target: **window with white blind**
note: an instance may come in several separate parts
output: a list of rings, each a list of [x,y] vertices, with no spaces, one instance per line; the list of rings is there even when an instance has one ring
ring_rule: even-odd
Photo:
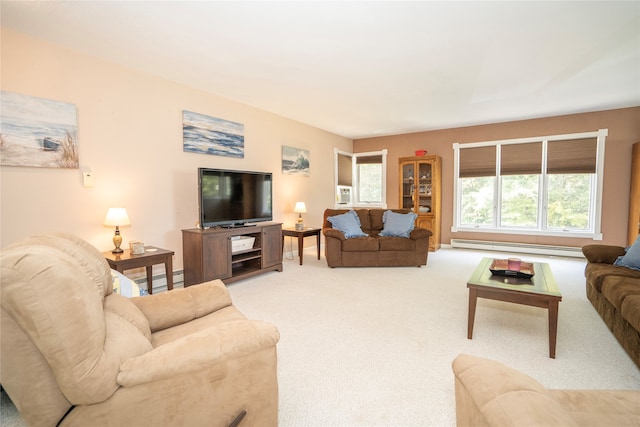
[[[452,231],[474,231],[498,233],[555,235],[601,239],[600,222],[604,148],[607,129],[594,132],[461,144],[454,144],[454,218]]]

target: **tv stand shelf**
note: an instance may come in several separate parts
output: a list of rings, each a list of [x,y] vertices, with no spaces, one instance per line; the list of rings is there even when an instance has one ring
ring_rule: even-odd
[[[183,246],[184,287],[215,279],[222,279],[226,284],[269,271],[282,271],[282,235],[280,223],[264,222],[251,227],[231,228],[188,229],[182,230]],[[232,238],[236,236],[247,236],[255,238],[253,248],[232,252]]]

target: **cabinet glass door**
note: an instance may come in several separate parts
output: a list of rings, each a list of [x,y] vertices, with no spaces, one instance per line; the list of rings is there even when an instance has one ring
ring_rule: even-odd
[[[432,167],[431,163],[426,163],[418,162],[418,213],[430,213],[432,210]]]
[[[415,172],[415,165],[413,163],[402,165],[402,209],[414,209],[415,185],[416,185]]]

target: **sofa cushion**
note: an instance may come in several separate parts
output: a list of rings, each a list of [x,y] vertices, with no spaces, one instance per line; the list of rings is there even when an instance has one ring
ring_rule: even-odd
[[[606,276],[602,282],[601,292],[605,297],[616,309],[620,311],[624,299],[630,295],[640,295],[640,280],[632,278],[617,276]]]
[[[633,245],[627,250],[625,255],[618,257],[614,264],[615,265],[624,267],[636,270],[640,270],[640,234]]]
[[[352,210],[342,214],[334,216],[328,217],[328,221],[332,224],[333,227],[343,232],[347,239],[355,237],[367,236],[368,234],[364,233],[361,228],[361,224],[358,215],[355,211]]]
[[[633,278],[640,279],[640,271],[630,269],[609,264],[589,263],[586,267],[585,274],[587,278],[587,282],[599,292],[602,292],[602,286],[604,279],[610,276],[632,277]]]
[[[366,234],[370,234],[372,230],[377,229],[373,225],[371,221],[370,215],[372,211],[368,209],[357,209],[353,211],[357,214],[357,218],[362,229]]]
[[[408,238],[415,225],[415,219],[417,218],[417,214],[413,213],[400,214],[388,210],[384,212],[383,217],[384,228],[380,233],[381,236],[391,236]]]
[[[379,251],[415,251],[416,247],[416,243],[415,240],[401,237],[379,237]]]
[[[621,312],[622,316],[636,331],[640,331],[640,295],[629,295],[623,300],[621,307]]]
[[[372,209],[368,210],[368,214],[370,221],[370,227],[372,231],[376,231],[376,233],[382,230],[384,226],[383,219],[384,212],[387,210],[381,209]]]
[[[342,250],[345,252],[375,252],[379,250],[379,238],[367,236],[368,237],[359,237],[348,239],[342,242]]]

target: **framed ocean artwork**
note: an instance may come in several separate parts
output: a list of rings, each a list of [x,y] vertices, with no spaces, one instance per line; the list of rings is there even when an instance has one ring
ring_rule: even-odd
[[[292,175],[310,176],[310,154],[309,150],[291,147],[282,145],[282,170],[283,174]]]
[[[239,158],[244,158],[244,125],[242,124],[196,113],[184,110],[183,113],[183,151],[187,152],[216,155]]]
[[[57,168],[79,168],[79,161],[77,135],[77,110],[75,105],[68,103],[25,95],[6,91],[0,91],[0,166],[15,166]]]

